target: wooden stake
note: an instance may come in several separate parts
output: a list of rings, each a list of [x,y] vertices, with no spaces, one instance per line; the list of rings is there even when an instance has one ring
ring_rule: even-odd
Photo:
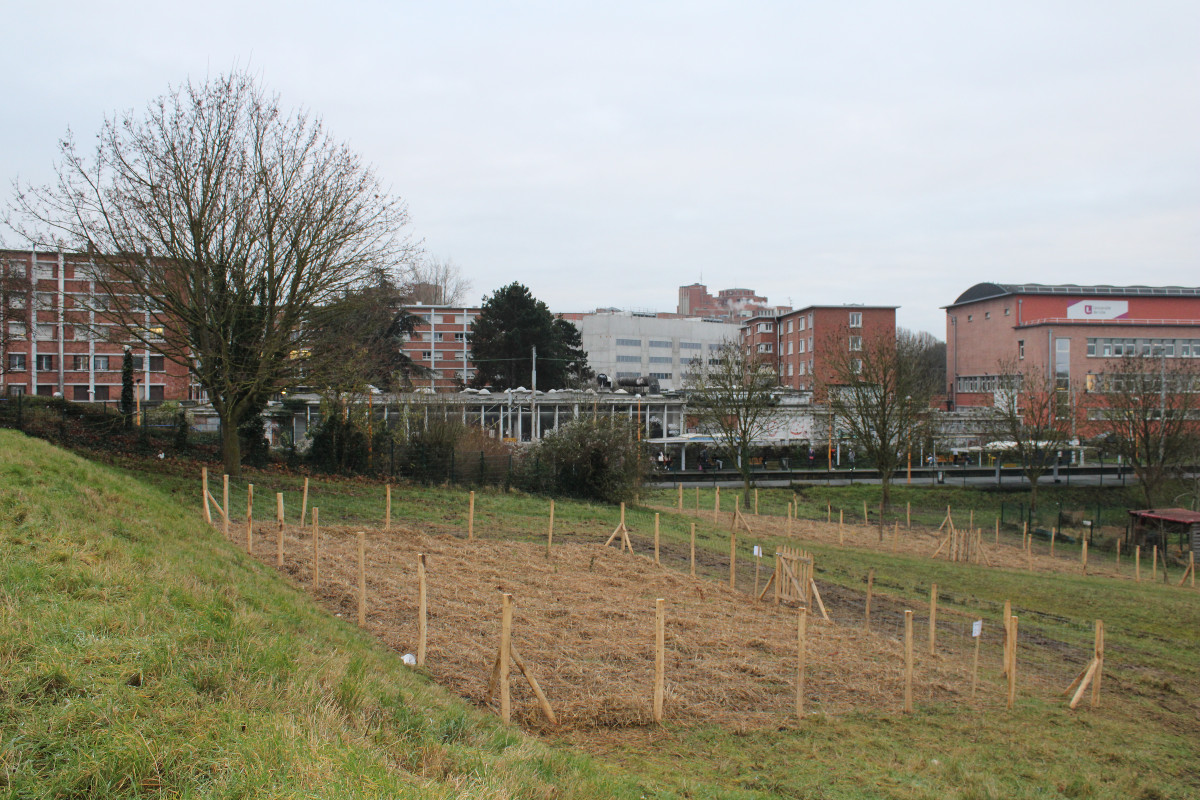
[[[278,568],[284,567],[284,522],[285,518],[284,509],[284,496],[282,492],[276,493],[277,505],[277,532],[276,555],[276,564]]]
[[[656,601],[655,638],[655,672],[653,692],[653,714],[655,722],[661,723],[663,718],[664,685],[665,673],[665,600],[659,597]]]
[[[253,484],[247,484],[247,491],[246,533],[246,550],[247,554],[252,554],[252,527],[253,523],[252,519],[253,515]]]
[[[695,541],[696,541],[696,524],[691,522],[690,531],[690,573],[693,578],[696,576]]]
[[[606,548],[616,537],[621,536],[621,553],[627,548],[632,555],[633,549],[628,536],[628,531],[625,522],[625,505],[622,501],[620,505],[620,522],[616,528],[605,543]]]
[[[736,588],[736,531],[731,531],[729,540],[730,552],[730,563],[729,586],[732,590]]]
[[[717,520],[720,512],[720,487],[716,485],[714,495],[715,495],[714,506],[714,513],[713,517],[715,522]]]
[[[754,515],[757,516],[759,515],[759,492],[758,488],[754,488]]]
[[[417,566],[419,590],[418,605],[418,641],[416,658],[418,666],[424,666],[426,657],[427,643],[427,594],[426,555],[420,552],[417,557]]]
[[[1000,519],[997,515],[995,522],[995,545],[999,546]]]
[[[386,484],[386,491],[385,522],[385,531],[390,530],[390,524],[392,505],[391,488],[390,484]]]
[[[931,587],[930,600],[929,625],[929,651],[931,656],[936,654],[936,624],[938,591],[938,587],[935,582]]]
[[[208,476],[208,472],[206,467],[202,467],[202,496],[205,521],[211,526],[212,520],[209,499]]]
[[[475,492],[470,490],[469,497],[468,526],[468,540],[473,542],[474,515],[475,501]]]
[[[357,535],[358,563],[358,623],[360,627],[365,627],[366,615],[366,581],[365,558],[365,532],[359,531]]]
[[[1018,617],[1014,616],[1010,617],[1011,639],[1011,644],[1009,656],[1007,709],[1012,709],[1015,703],[1016,691],[1017,661],[1018,627]]]
[[[1157,576],[1158,552],[1158,546],[1153,544],[1152,559],[1152,582],[1156,582]]]
[[[761,546],[757,546],[755,552],[755,580],[753,593],[755,598],[758,598],[760,576],[761,556]]]
[[[555,501],[551,498],[549,509],[549,516],[548,533],[546,555],[548,560],[551,556],[551,549],[554,530],[555,512]],[[656,521],[658,516],[656,513]]]
[[[841,509],[839,509],[839,527],[838,531],[839,537],[839,545],[844,545],[844,511]]]
[[[1082,570],[1085,575],[1087,574],[1088,550],[1088,543],[1086,539],[1083,539],[1082,544],[1081,556]]]
[[[1052,526],[1050,544],[1050,556],[1053,558],[1055,554],[1055,547],[1057,531],[1056,527]]]
[[[974,525],[973,521],[974,515],[974,510],[970,508],[969,515],[969,521],[968,530],[974,530]]]
[[[906,503],[906,528],[911,529],[911,500]]]
[[[511,721],[511,702],[509,681],[512,615],[512,595],[508,593],[503,593],[502,600],[499,683],[500,695],[501,716],[502,722],[508,725]]]
[[[312,568],[313,584],[314,591],[319,588],[319,508],[314,506],[312,519],[313,543],[313,564]]]
[[[818,589],[815,583],[815,580],[810,579],[809,586],[811,593],[811,599],[815,599],[818,608],[821,613],[824,620],[828,622],[830,619],[828,614],[825,608]]]
[[[683,510],[683,490],[682,483],[677,483],[678,500],[677,501],[677,509],[680,514]]]
[[[230,521],[229,514],[229,478],[228,474],[223,474],[223,497],[222,506],[223,528],[223,534],[228,540],[229,534],[229,525]]]
[[[1011,632],[1011,601],[1006,599],[1004,605],[1002,622],[1004,629],[1004,637],[1002,663],[1002,674],[1007,675],[1009,667],[1012,637]]]
[[[798,719],[803,719],[804,713],[805,672],[806,652],[806,625],[807,611],[806,607],[801,607],[798,612],[797,645],[798,643],[797,660],[796,701],[796,712]]]
[[[305,476],[304,480],[302,498],[302,512],[299,525],[302,529],[305,525],[307,506],[307,502],[309,490],[309,478]]]
[[[1096,620],[1095,627],[1095,636],[1094,657],[1098,665],[1093,679],[1091,705],[1096,708],[1099,704],[1105,652],[1105,628],[1102,620]]]
[[[869,525],[869,519],[868,508],[866,500],[864,498],[863,503],[863,515],[864,525]]]
[[[875,568],[870,568],[868,574],[866,596],[865,603],[864,626],[864,631],[869,632],[870,628],[871,605],[875,572]]]
[[[827,524],[831,524],[831,503],[827,502]]]
[[[656,512],[654,516],[654,564],[660,566],[660,514]]]
[[[1135,546],[1135,578],[1136,582],[1140,583],[1140,546]]]
[[[904,696],[904,713],[911,713],[913,709],[912,700],[913,660],[913,612],[906,609],[904,613],[905,627],[905,673]]]
[[[557,725],[557,721],[549,702],[532,672],[515,647],[510,645],[510,656],[513,662],[524,676],[532,689],[543,713],[551,725]]]
[[[1194,551],[1189,551],[1189,563],[1190,585],[1191,589],[1195,587],[1195,566]]]

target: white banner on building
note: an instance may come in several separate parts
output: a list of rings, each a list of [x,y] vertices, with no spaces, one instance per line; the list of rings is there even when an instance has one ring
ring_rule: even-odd
[[[1118,300],[1082,300],[1067,306],[1067,319],[1098,319],[1105,320],[1122,318],[1128,314],[1128,301]]]

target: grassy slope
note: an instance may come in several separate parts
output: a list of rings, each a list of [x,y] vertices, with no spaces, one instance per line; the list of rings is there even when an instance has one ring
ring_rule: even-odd
[[[1023,693],[1014,713],[994,705],[981,712],[927,704],[910,717],[864,713],[833,719],[811,717],[804,726],[775,731],[738,732],[706,727],[617,732],[585,744],[665,791],[691,797],[970,798],[1051,797],[1154,798],[1200,796],[1200,781],[1191,766],[1200,758],[1200,723],[1187,715],[1193,707],[1172,702],[1173,693],[1186,695],[1200,689],[1200,594],[1175,589],[1092,577],[1028,575],[1018,571],[987,570],[875,552],[816,545],[821,580],[859,588],[868,566],[877,568],[877,590],[921,609],[930,581],[940,582],[942,605],[995,620],[1004,598],[1012,598],[1024,620],[1077,649],[1090,646],[1090,620],[1103,616],[1108,628],[1110,673],[1106,678],[1105,705],[1070,713],[1060,701]],[[477,496],[477,536],[533,538],[544,537],[547,505],[545,499],[490,491]],[[466,492],[455,488],[395,489],[393,518],[407,525],[446,531],[465,531]],[[382,515],[382,487],[363,482],[313,479],[310,497],[326,524],[378,522]],[[615,522],[614,508],[558,501],[556,538],[607,536]],[[586,786],[575,793],[602,795],[613,789],[582,763],[556,749],[549,757],[561,764],[546,782]],[[273,491],[287,491],[289,520],[296,518],[296,476],[255,473],[257,517],[273,514]],[[194,466],[175,473],[165,469],[144,477],[189,509],[198,501]],[[723,554],[728,526],[700,522],[698,544]],[[631,508],[628,521],[644,554],[653,515]],[[687,525],[664,514],[663,542],[681,546]],[[245,482],[234,482],[232,505],[237,516]],[[782,508],[784,497],[762,496]],[[718,565],[709,569],[712,578],[723,578]],[[487,751],[486,736],[476,746]],[[1033,610],[1053,615],[1038,619]]]
[[[561,797],[640,796],[647,790],[578,756],[534,741],[449,697],[354,628],[327,616],[273,572],[243,557],[198,520],[194,503],[184,506],[157,490],[10,431],[0,431],[0,610],[0,789],[9,797],[203,796],[208,797]]]

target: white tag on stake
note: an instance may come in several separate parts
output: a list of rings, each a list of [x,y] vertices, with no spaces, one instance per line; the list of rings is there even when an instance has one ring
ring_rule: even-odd
[[[760,557],[763,555],[761,547],[762,546],[756,545],[753,548],[753,555],[756,557]]]
[[[972,631],[972,637],[977,638],[981,636],[982,628],[982,620],[977,620],[973,622]]]

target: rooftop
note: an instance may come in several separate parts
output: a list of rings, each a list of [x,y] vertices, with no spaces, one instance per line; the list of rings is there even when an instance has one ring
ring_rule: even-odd
[[[1200,287],[1190,287],[1168,286],[1163,287],[1143,286],[1082,285],[1068,284],[1063,285],[1027,284],[1006,284],[986,282],[976,284],[964,292],[951,304],[943,308],[951,308],[963,304],[1011,295],[1047,295],[1133,297],[1200,297]]]

